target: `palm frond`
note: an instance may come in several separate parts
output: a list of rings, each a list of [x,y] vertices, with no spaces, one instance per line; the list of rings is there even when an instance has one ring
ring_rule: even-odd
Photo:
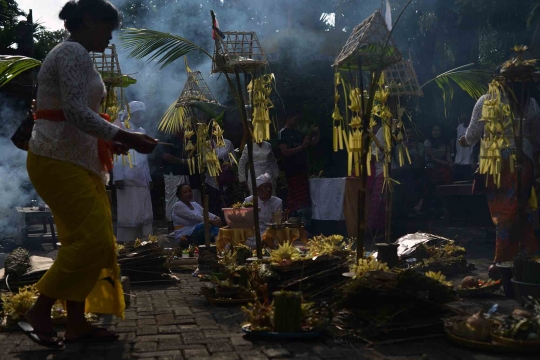
[[[455,93],[454,85],[456,85],[474,99],[478,99],[487,92],[487,85],[491,79],[491,74],[489,71],[480,69],[465,69],[475,64],[468,64],[453,69],[443,73],[430,80],[420,87],[422,88],[434,81],[442,91],[442,95],[445,107],[445,115],[447,115],[447,111]]]
[[[172,104],[167,110],[163,116],[158,126],[158,130],[166,134],[175,134],[184,128],[184,123],[186,120],[186,114],[187,116],[186,108],[182,107],[176,107],[177,101],[175,100]]]
[[[529,15],[527,18],[527,27],[530,28],[539,22],[540,22],[540,3],[538,3],[534,5],[529,13]]]
[[[14,78],[23,72],[38,66],[42,63],[35,59],[27,57],[21,56],[12,56],[0,55],[0,87],[6,84]]]
[[[194,43],[182,37],[167,33],[152,30],[144,29],[127,28],[122,30],[120,34],[121,39],[125,48],[130,51],[129,56],[138,59],[147,58],[147,62],[156,61],[161,65],[161,69],[167,66],[176,60],[184,56],[193,51],[199,51],[211,58],[213,57],[202,48]]]

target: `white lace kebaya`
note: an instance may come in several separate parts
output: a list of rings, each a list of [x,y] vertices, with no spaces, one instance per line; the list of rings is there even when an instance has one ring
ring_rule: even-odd
[[[34,154],[72,163],[83,167],[97,174],[104,182],[108,184],[109,175],[105,170],[98,156],[97,139],[111,140],[120,128],[99,117],[100,104],[105,95],[105,87],[100,75],[94,67],[92,60],[88,52],[83,46],[76,42],[68,40],[56,46],[47,56],[43,62],[38,77],[38,88],[36,106],[36,110],[63,110],[66,121],[56,122],[41,119],[35,122],[29,148]]]

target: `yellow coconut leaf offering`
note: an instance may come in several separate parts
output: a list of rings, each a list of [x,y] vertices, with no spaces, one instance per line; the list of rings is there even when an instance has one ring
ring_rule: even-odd
[[[510,140],[506,134],[508,128],[512,126],[513,117],[509,106],[504,97],[503,85],[499,80],[495,80],[489,84],[487,96],[482,108],[482,118],[479,120],[485,122],[485,133],[480,146],[480,157],[479,172],[486,175],[486,185],[490,177],[496,186],[501,187],[500,178],[502,167],[502,151],[510,146]],[[510,165],[510,171],[514,173],[515,163],[515,154],[512,154],[509,159]]]
[[[261,142],[270,138],[270,124],[271,122],[269,113],[269,109],[273,108],[273,104],[270,100],[270,96],[272,89],[272,83],[275,79],[273,74],[267,74],[253,80],[248,86],[248,93],[250,94],[253,105],[253,135],[255,142]]]

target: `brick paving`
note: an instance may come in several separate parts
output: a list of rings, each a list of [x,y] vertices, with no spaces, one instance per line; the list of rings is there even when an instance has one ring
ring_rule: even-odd
[[[133,299],[126,313],[126,319],[121,321],[102,319],[101,323],[120,334],[120,341],[111,344],[69,345],[63,350],[51,351],[35,345],[19,332],[0,333],[0,359],[75,359],[79,360],[150,359],[188,360],[192,359],[235,360],[300,359],[367,359],[371,360],[438,359],[465,359],[486,360],[511,358],[499,356],[475,354],[452,346],[442,338],[370,348],[360,343],[347,343],[328,337],[312,341],[279,342],[257,341],[253,342],[244,338],[239,326],[244,320],[240,307],[212,307],[199,293],[201,282],[189,274],[179,274],[181,281],[172,285],[132,286]],[[526,357],[510,357],[516,360]]]
[[[71,345],[60,351],[52,351],[36,345],[19,332],[0,332],[0,360],[22,359],[37,360],[62,359],[91,360],[138,359],[169,359],[173,360],[208,359],[260,360],[277,359],[357,359],[380,360],[446,360],[469,359],[473,360],[538,359],[537,354],[530,357],[475,353],[450,345],[443,336],[425,340],[373,347],[360,343],[350,343],[328,337],[312,341],[276,342],[246,340],[239,326],[245,320],[239,307],[213,307],[200,294],[201,282],[189,273],[178,274],[180,281],[174,284],[131,285],[133,298],[124,321],[101,319],[100,324],[120,334],[120,341],[111,344]],[[495,244],[481,231],[477,234],[469,229],[441,227],[432,230],[430,225],[426,231],[465,241],[470,252],[468,256],[477,266],[476,276],[485,276]],[[510,311],[515,303],[500,298],[487,299],[481,303],[461,304],[469,311],[476,311],[478,307],[489,308],[494,301]],[[55,257],[55,251],[49,251],[46,256]]]

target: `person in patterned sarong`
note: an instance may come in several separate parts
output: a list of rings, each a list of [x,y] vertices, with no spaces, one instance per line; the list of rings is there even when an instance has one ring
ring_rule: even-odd
[[[279,145],[281,153],[284,157],[284,170],[288,186],[288,194],[286,202],[286,208],[290,211],[293,216],[303,217],[304,223],[310,222],[308,218],[300,215],[306,213],[311,207],[311,201],[309,188],[308,161],[307,149],[311,146],[315,146],[320,141],[320,133],[318,128],[314,128],[306,136],[296,129],[300,118],[300,114],[296,112],[288,114],[285,126],[279,133]]]
[[[517,171],[511,172],[510,157],[515,154],[516,149],[512,127],[508,127],[505,134],[511,144],[501,151],[502,165],[500,187],[493,183],[492,176],[488,180],[486,195],[492,219],[496,227],[496,245],[494,261],[488,272],[493,276],[497,270],[494,264],[513,260],[520,250],[520,241],[523,246],[523,251],[530,255],[535,254],[538,247],[534,234],[531,222],[526,218],[528,206],[534,178],[538,178],[540,174],[535,174],[533,161],[538,158],[540,147],[540,108],[535,99],[529,98],[526,103],[525,114],[523,122],[523,154],[521,178],[522,184],[521,194],[517,194]],[[474,108],[471,121],[465,135],[459,139],[461,146],[471,146],[477,143],[484,133],[485,121],[481,121],[484,101],[490,98],[485,94],[477,102]],[[518,212],[524,220],[520,235],[518,231]],[[518,195],[521,199],[521,208],[519,207]],[[513,91],[518,92],[519,88]]]

